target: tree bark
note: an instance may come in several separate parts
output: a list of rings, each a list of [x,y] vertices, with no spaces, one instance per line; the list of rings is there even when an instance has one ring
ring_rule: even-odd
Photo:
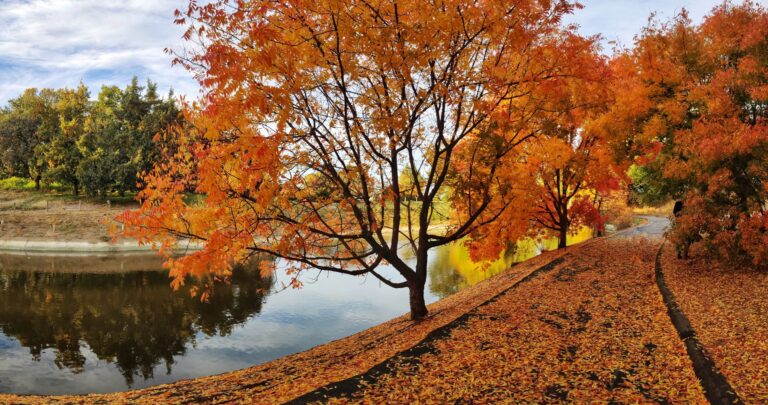
[[[558,249],[566,248],[567,244],[567,235],[570,225],[569,219],[566,211],[559,214],[560,218],[559,223],[559,232]]]
[[[566,248],[567,244],[567,227],[563,226],[562,225],[559,232],[558,249]]]
[[[409,283],[410,313],[411,319],[415,321],[422,320],[427,316],[428,312],[425,302],[424,295],[425,282],[417,281]]]
[[[568,216],[568,199],[562,202],[562,206],[557,210],[557,215],[559,220],[557,225],[560,230],[560,236],[558,237],[557,246],[558,249],[564,249],[568,244],[568,231],[571,227],[571,220]]]

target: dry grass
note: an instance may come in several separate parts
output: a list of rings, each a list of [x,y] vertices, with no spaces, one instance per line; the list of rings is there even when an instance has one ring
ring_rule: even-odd
[[[109,240],[109,224],[113,222],[113,218],[126,209],[126,206],[114,206],[110,204],[82,200],[36,192],[0,191],[0,239],[47,240],[79,240],[91,242]]]
[[[636,215],[646,215],[666,217],[671,216],[674,205],[674,201],[671,201],[663,205],[656,207],[650,207],[652,206],[644,207],[632,207],[632,212]]]
[[[603,211],[607,223],[612,224],[618,230],[626,229],[636,224],[635,215],[627,204],[627,193],[615,193],[608,198],[603,204]]]

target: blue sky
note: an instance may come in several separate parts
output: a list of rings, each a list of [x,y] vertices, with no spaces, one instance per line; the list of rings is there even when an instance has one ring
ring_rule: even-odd
[[[83,81],[95,94],[102,84],[124,86],[134,74],[143,81],[148,77],[157,82],[164,93],[172,86],[177,93],[193,97],[197,95],[197,84],[186,71],[179,67],[171,67],[171,57],[163,52],[164,48],[180,49],[183,44],[181,40],[182,28],[173,24],[173,11],[184,6],[186,2],[181,0],[0,0],[0,106],[19,94],[27,87],[72,87]],[[586,7],[568,18],[566,22],[579,24],[584,35],[602,33],[606,40],[606,50],[611,48],[607,41],[617,40],[627,46],[631,45],[633,35],[643,27],[652,11],[657,11],[662,18],[670,17],[684,7],[689,10],[692,18],[697,21],[722,0],[581,0]]]

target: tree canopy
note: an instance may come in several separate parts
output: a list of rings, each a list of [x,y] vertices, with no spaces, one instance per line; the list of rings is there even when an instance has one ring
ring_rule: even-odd
[[[480,3],[457,0],[445,2],[368,2],[342,1],[214,2],[203,6],[191,1],[188,10],[178,13],[178,23],[188,26],[186,38],[202,46],[177,56],[176,61],[196,73],[206,96],[186,111],[196,130],[179,132],[183,146],[174,161],[159,165],[147,179],[142,208],[121,218],[128,226],[127,234],[168,246],[181,237],[205,242],[204,250],[170,262],[177,286],[189,275],[227,276],[232,261],[239,261],[255,253],[268,253],[286,260],[295,286],[302,269],[313,268],[354,275],[370,274],[389,286],[410,289],[412,318],[419,319],[428,314],[423,299],[428,249],[472,236],[474,242],[491,240],[493,245],[480,248],[481,256],[501,249],[500,238],[517,238],[528,232],[528,213],[511,207],[527,207],[532,173],[523,169],[525,146],[543,131],[537,122],[560,111],[550,111],[566,77],[575,80],[584,75],[583,66],[570,61],[595,55],[596,42],[561,24],[561,18],[578,6],[568,1],[511,0]],[[450,189],[451,211],[446,226],[436,227],[436,200]],[[192,181],[205,202],[190,203],[184,193]],[[397,269],[400,279],[389,279],[376,271],[384,262]],[[415,262],[404,260],[402,249],[412,250]]]
[[[203,6],[192,0],[186,10],[177,12],[177,23],[188,27],[184,38],[193,44],[188,52],[175,54],[175,61],[197,75],[204,97],[184,108],[189,125],[174,129],[174,157],[158,163],[145,178],[141,209],[121,215],[127,235],[160,245],[163,252],[182,238],[203,242],[203,251],[167,261],[177,288],[190,276],[209,279],[227,278],[232,264],[261,252],[282,258],[296,288],[302,271],[311,268],[353,275],[371,275],[390,287],[410,289],[411,315],[416,320],[428,314],[423,299],[429,249],[458,241],[468,244],[474,259],[496,258],[511,242],[530,235],[557,234],[564,248],[567,235],[582,226],[603,227],[602,201],[633,180],[633,199],[656,202],[671,198],[684,198],[686,208],[669,235],[680,244],[702,239],[723,257],[747,257],[759,265],[768,259],[766,204],[766,53],[768,49],[765,9],[748,1],[738,5],[727,2],[713,10],[700,26],[692,24],[685,11],[669,22],[651,21],[630,49],[619,49],[609,58],[601,55],[597,37],[585,38],[560,20],[580,6],[570,1],[507,0],[490,2],[448,1],[357,2],[348,0],[256,2],[219,0]],[[383,264],[391,265],[400,277],[386,277],[376,270]],[[203,198],[188,198],[191,190]]]
[[[124,90],[113,86],[103,86],[96,101],[91,100],[89,88],[82,84],[74,89],[28,89],[19,97],[10,101],[8,107],[0,111],[0,175],[34,179],[39,190],[41,182],[65,184],[72,187],[76,196],[83,187],[87,194],[103,196],[112,191],[120,193],[137,190],[138,175],[151,169],[158,160],[164,147],[161,142],[153,142],[153,138],[179,119],[179,111],[172,93],[165,99],[158,97],[156,83],[148,81],[146,87],[140,86],[134,77],[132,81]]]
[[[685,206],[670,235],[675,242],[688,244],[700,240],[721,258],[736,260],[748,258],[755,264],[768,264],[767,200],[768,196],[768,36],[768,12],[758,4],[748,1],[737,5],[727,2],[715,8],[699,25],[693,24],[685,12],[670,21],[652,23],[639,36],[635,47],[617,56],[615,65],[622,80],[621,91],[610,115],[614,132],[624,136],[629,150],[638,155],[637,163],[640,167],[633,171],[638,190],[652,201],[666,196],[682,200]]]

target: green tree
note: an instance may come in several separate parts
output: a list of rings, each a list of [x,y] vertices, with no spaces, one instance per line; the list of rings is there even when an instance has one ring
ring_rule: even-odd
[[[29,88],[17,98],[10,100],[8,107],[0,111],[0,171],[3,175],[34,178],[36,184],[36,188],[40,190],[40,184],[47,165],[40,152],[57,134],[59,130],[58,114],[55,107],[60,95],[58,90]]]
[[[92,105],[86,131],[80,139],[77,145],[83,157],[77,169],[78,176],[82,182],[86,193],[91,196],[98,195],[103,197],[113,184],[113,177],[114,165],[117,159],[116,155],[120,148],[115,142],[120,131],[120,124],[117,118],[116,112],[120,107],[120,101],[123,92],[116,86],[103,86],[96,101]]]
[[[116,191],[121,195],[137,189],[138,173],[149,170],[159,158],[161,148],[153,140],[156,134],[164,129],[177,119],[178,111],[173,100],[172,92],[166,101],[158,97],[156,84],[148,80],[146,87],[140,86],[135,76],[130,84],[123,90],[115,86],[104,86],[92,106],[86,132],[78,144],[80,151],[84,157],[77,171],[88,194],[104,196],[109,191]]]
[[[29,165],[32,161],[34,152],[34,142],[33,142],[38,124],[38,120],[32,117],[21,115],[10,109],[0,110],[0,173],[4,176],[30,177]]]
[[[50,181],[56,181],[66,184],[72,185],[74,194],[79,195],[81,181],[78,175],[78,167],[83,157],[76,145],[85,132],[85,123],[89,113],[89,91],[85,85],[81,83],[76,89],[66,89],[59,90],[59,98],[55,106],[59,121],[59,127],[48,143],[42,146],[41,151],[48,166],[48,170],[45,178]]]

